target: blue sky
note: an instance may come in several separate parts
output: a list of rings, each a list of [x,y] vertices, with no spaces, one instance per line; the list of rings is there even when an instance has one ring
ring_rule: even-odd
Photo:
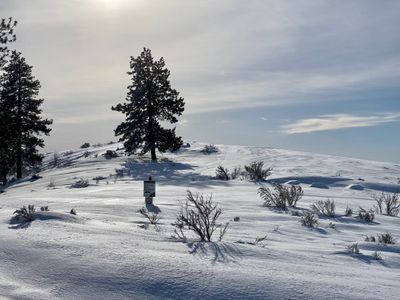
[[[85,141],[94,142],[114,140],[113,130],[123,117],[109,108],[124,99],[129,79],[127,75],[129,57],[138,55],[144,46],[150,47],[156,57],[163,56],[171,73],[172,84],[186,100],[186,110],[177,129],[186,140],[199,140],[212,143],[244,144],[285,148],[387,161],[400,162],[400,34],[399,1],[305,1],[167,0],[36,0],[1,0],[0,7],[2,17],[14,16],[19,22],[17,32],[18,40],[14,47],[20,50],[34,68],[35,74],[42,84],[41,96],[46,100],[43,112],[54,120],[52,136],[46,139],[46,151],[77,147]]]

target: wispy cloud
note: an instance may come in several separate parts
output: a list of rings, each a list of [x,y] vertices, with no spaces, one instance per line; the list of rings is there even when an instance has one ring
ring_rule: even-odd
[[[181,126],[185,126],[184,127],[188,126],[189,122],[187,119],[182,119],[180,120],[179,120],[177,124]]]
[[[335,130],[347,128],[364,127],[376,126],[382,124],[400,121],[400,113],[383,113],[367,116],[358,116],[347,114],[324,115],[314,118],[303,119],[291,124],[282,126],[283,132],[287,134],[306,133],[320,131]]]

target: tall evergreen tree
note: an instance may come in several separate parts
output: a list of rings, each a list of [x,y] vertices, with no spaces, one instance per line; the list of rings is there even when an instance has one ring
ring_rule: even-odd
[[[15,143],[14,137],[12,129],[12,110],[11,103],[0,97],[0,180],[4,185],[7,184],[7,177],[10,172],[13,168],[15,164],[15,152],[12,146],[16,144]]]
[[[44,147],[44,140],[37,136],[43,134],[48,135],[51,130],[48,126],[52,124],[52,120],[41,118],[42,111],[40,107],[44,100],[37,98],[41,86],[39,81],[35,79],[32,73],[32,67],[27,64],[19,52],[13,51],[9,62],[4,69],[5,73],[3,77],[2,100],[2,104],[9,111],[7,119],[1,121],[2,125],[0,127],[8,128],[11,142],[9,146],[14,153],[17,178],[21,178],[25,167],[31,167],[41,162],[44,156],[39,153],[37,147]]]
[[[137,58],[131,57],[130,66],[131,71],[127,72],[131,77],[132,82],[128,87],[126,102],[113,107],[112,110],[121,112],[126,115],[126,121],[121,123],[115,130],[115,136],[122,136],[119,141],[124,141],[124,145],[127,153],[131,154],[136,152],[140,149],[140,154],[144,154],[150,151],[152,160],[157,161],[156,149],[161,152],[174,151],[180,148],[182,144],[182,138],[175,135],[175,128],[171,129],[163,128],[161,122],[177,123],[177,116],[180,116],[184,110],[184,100],[175,89],[172,89],[169,81],[170,71],[166,68],[164,59],[154,60],[150,49],[144,48],[143,52]]]
[[[17,21],[15,21],[11,18],[7,19],[1,19],[0,24],[0,180],[3,184],[7,184],[7,176],[13,166],[14,158],[12,148],[12,141],[13,137],[10,126],[11,124],[10,120],[11,110],[10,104],[3,100],[2,96],[3,76],[3,67],[5,66],[9,52],[7,45],[8,44],[16,40],[16,36],[13,31],[15,26],[17,25]]]

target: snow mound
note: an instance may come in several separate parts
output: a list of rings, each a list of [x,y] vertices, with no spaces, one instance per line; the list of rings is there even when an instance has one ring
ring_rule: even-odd
[[[314,182],[312,183],[311,183],[310,187],[318,188],[323,189],[329,189],[329,186],[326,184],[322,182]]]
[[[364,190],[364,186],[363,186],[360,184],[352,184],[346,187],[348,188],[346,189],[357,190],[359,191]]]
[[[290,180],[286,182],[283,184],[290,185],[299,185],[301,182],[297,180]]]

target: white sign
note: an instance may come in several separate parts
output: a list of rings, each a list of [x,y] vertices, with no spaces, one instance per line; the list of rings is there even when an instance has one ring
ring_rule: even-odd
[[[148,198],[149,197],[155,197],[156,195],[155,185],[155,181],[151,180],[147,180],[149,181],[144,181],[144,197]]]

